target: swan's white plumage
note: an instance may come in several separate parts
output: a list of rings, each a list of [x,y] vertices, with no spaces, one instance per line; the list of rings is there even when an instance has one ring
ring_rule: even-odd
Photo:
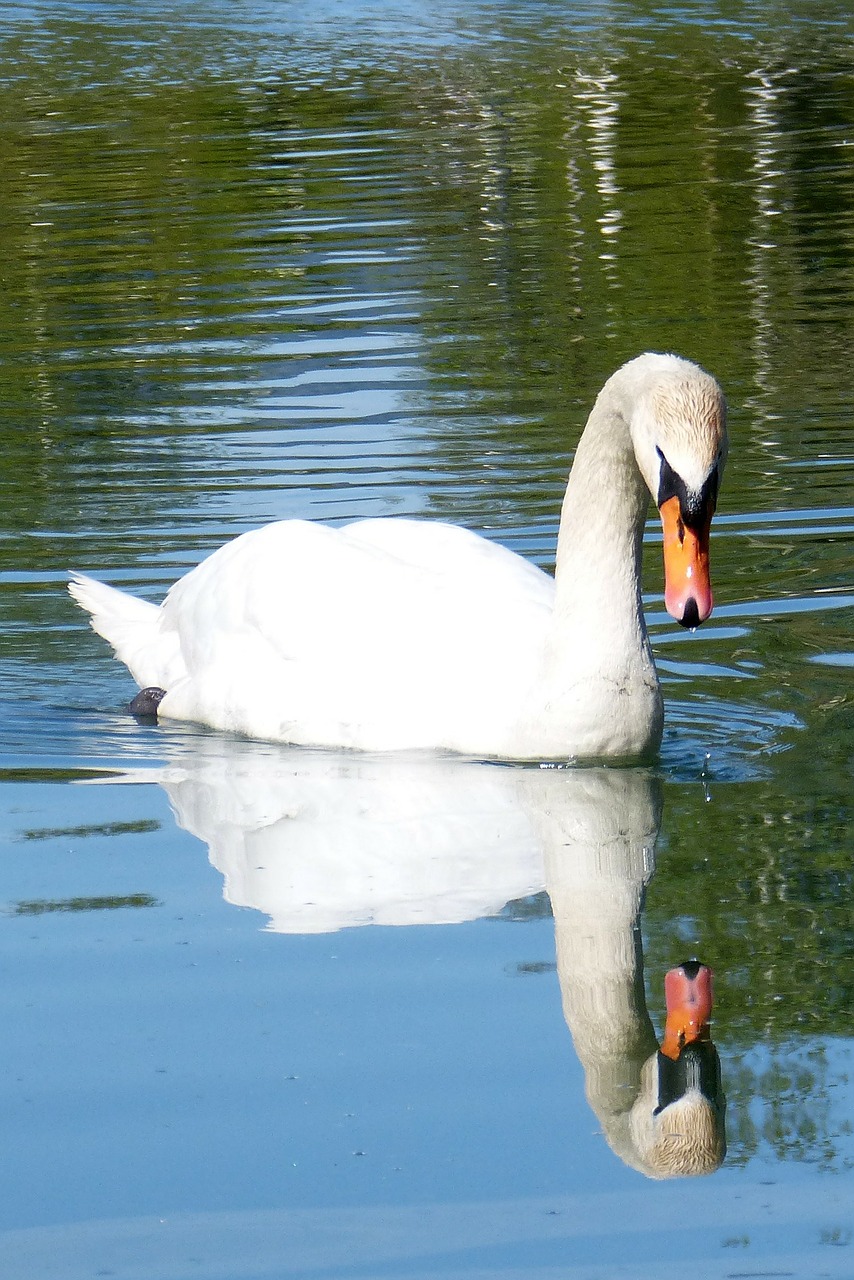
[[[76,600],[93,613],[95,629],[113,645],[141,686],[156,685],[169,690],[159,714],[259,737],[298,743],[380,749],[434,747],[467,750],[466,724],[499,725],[511,697],[521,703],[531,677],[526,656],[542,644],[553,601],[555,581],[517,555],[464,529],[433,521],[366,520],[338,529],[298,520],[274,523],[248,533],[219,549],[172,587],[161,608],[139,602],[133,618],[125,618],[117,602],[131,597],[77,574],[71,586]],[[429,678],[441,668],[441,682]]]
[[[147,604],[78,574],[69,589],[140,685],[166,689],[157,714],[264,739],[371,750],[428,748],[505,758],[641,755],[657,745],[661,730],[661,698],[643,619],[639,587],[640,532],[658,468],[656,422],[672,419],[671,433],[697,474],[708,473],[720,458],[723,424],[714,417],[721,393],[709,375],[677,357],[647,355],[629,363],[608,381],[591,414],[564,504],[555,580],[505,548],[454,525],[407,519],[365,520],[337,529],[297,520],[274,523],[240,536],[218,550],[171,587],[161,607]]]

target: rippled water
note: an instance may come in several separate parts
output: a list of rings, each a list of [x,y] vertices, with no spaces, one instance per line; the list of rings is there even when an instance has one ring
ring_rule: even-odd
[[[0,5],[0,244],[0,588],[4,617],[0,685],[6,1146],[0,1253],[10,1276],[158,1275],[657,1276],[676,1247],[702,1276],[851,1274],[851,870],[854,401],[848,375],[854,307],[852,20],[843,6],[571,7],[512,5],[151,5]],[[137,725],[123,710],[134,689],[64,593],[71,565],[157,600],[173,579],[232,534],[283,515],[339,522],[374,514],[430,515],[467,524],[551,568],[562,488],[583,421],[603,380],[640,349],[675,349],[712,369],[730,396],[732,449],[713,540],[715,616],[693,636],[676,629],[663,608],[658,531],[650,521],[645,583],[648,617],[668,705],[660,767],[613,777],[483,767],[472,762],[357,759],[235,743],[198,731]],[[662,1029],[664,971],[694,953],[716,969],[715,1034],[727,1097],[727,1161],[710,1179],[657,1182],[620,1121],[653,1025]],[[578,1007],[598,1009],[602,1034],[592,1035]]]

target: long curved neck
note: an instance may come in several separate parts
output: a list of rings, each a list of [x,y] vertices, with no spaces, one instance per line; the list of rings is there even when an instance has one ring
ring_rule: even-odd
[[[632,649],[646,644],[640,585],[642,535],[650,497],[636,462],[627,419],[628,408],[618,380],[612,378],[604,387],[593,408],[576,453],[563,504],[556,560],[555,627],[564,635],[570,631],[576,654],[586,641],[606,659],[608,651],[627,652],[626,639],[633,639]]]

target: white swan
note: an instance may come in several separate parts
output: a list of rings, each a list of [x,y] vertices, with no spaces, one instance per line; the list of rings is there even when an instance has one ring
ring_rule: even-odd
[[[712,610],[707,541],[726,452],[725,401],[714,378],[677,356],[646,353],[621,367],[600,391],[577,450],[563,505],[554,580],[518,556],[468,531],[438,522],[401,519],[365,520],[336,530],[302,521],[272,523],[229,542],[172,586],[161,606],[146,603],[82,575],[74,575],[69,589],[143,689],[154,689],[138,706],[157,706],[157,715],[278,742],[369,750],[438,749],[503,759],[638,758],[653,752],[661,739],[662,699],[643,617],[640,587],[641,540],[650,491],[662,512],[668,609],[684,626],[697,626]]]

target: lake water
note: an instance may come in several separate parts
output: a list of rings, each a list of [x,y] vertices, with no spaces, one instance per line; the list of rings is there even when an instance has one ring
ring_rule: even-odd
[[[315,4],[0,4],[0,405],[0,714],[3,882],[2,1273],[19,1279],[337,1277],[455,1280],[644,1277],[839,1276],[854,1274],[854,931],[852,927],[852,732],[854,465],[854,86],[851,9],[841,4],[512,4],[364,5],[322,0]],[[551,568],[560,498],[579,432],[598,388],[619,363],[645,349],[678,350],[716,373],[731,400],[731,455],[713,535],[714,618],[694,635],[677,629],[663,610],[659,534],[650,520],[644,590],[668,711],[660,762],[654,770],[529,770],[450,760],[361,758],[240,743],[200,730],[139,725],[124,710],[134,687],[64,592],[70,566],[158,600],[169,582],[230,536],[272,518],[417,514],[466,523]],[[626,1126],[653,1031],[662,1032],[664,972],[687,956],[699,956],[716,971],[714,1032],[727,1101],[725,1162],[706,1178],[659,1178]]]

